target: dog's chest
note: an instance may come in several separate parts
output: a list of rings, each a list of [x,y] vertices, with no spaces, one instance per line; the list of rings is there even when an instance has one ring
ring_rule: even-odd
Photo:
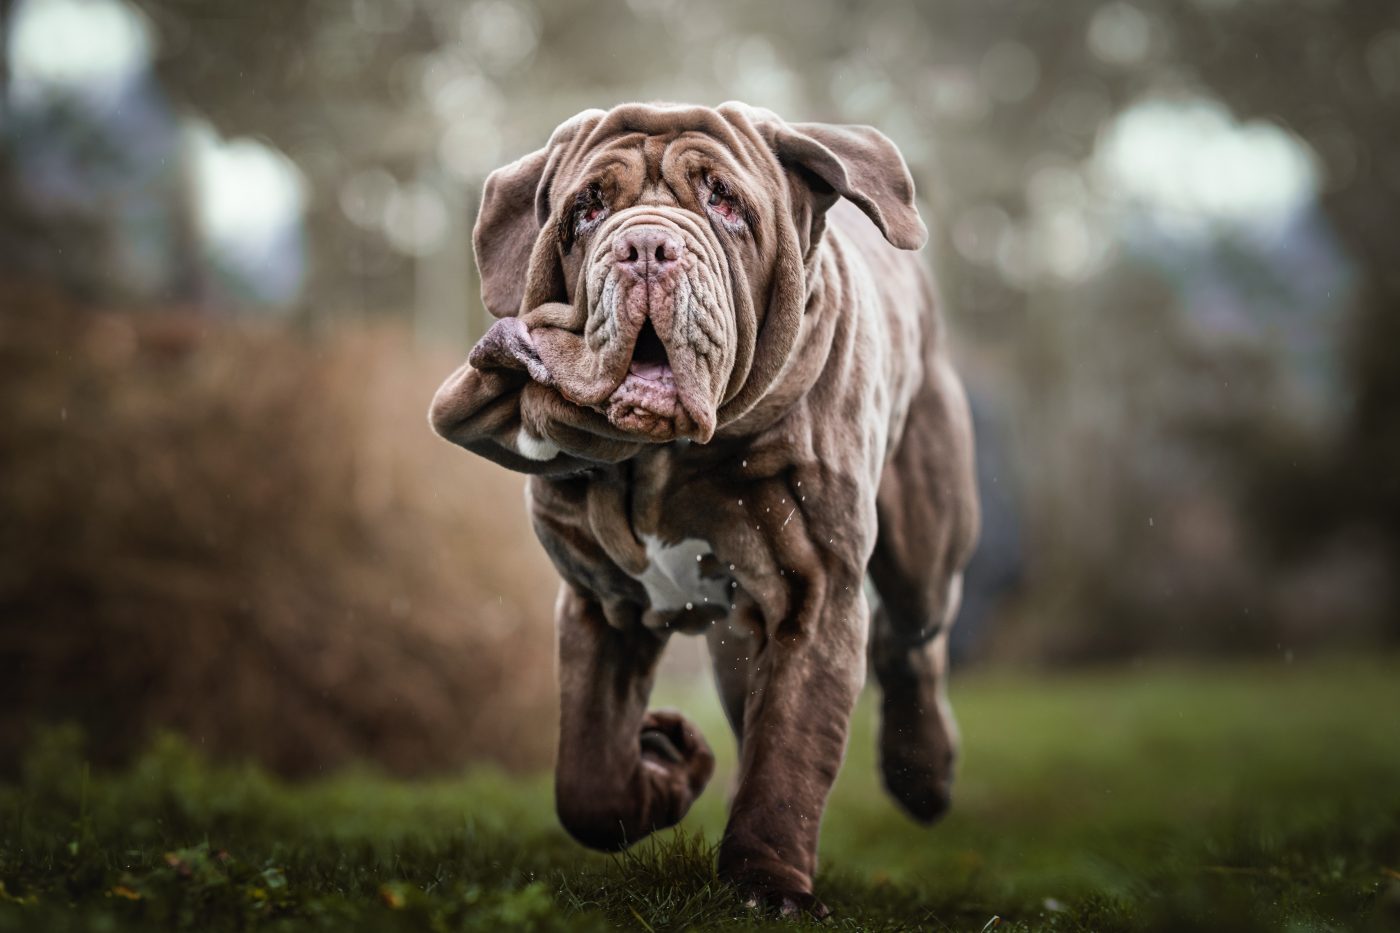
[[[686,461],[687,445],[677,445],[640,456],[632,462],[622,506],[628,526],[645,553],[645,563],[629,561],[624,571],[644,588],[650,614],[644,617],[650,626],[686,629],[728,611],[732,601],[732,568],[719,562],[706,527],[717,505],[706,492],[697,490],[692,470]]]
[[[717,564],[710,545],[700,538],[686,538],[674,544],[665,544],[655,535],[643,534],[638,537],[645,547],[648,562],[642,573],[632,575],[645,589],[652,609],[661,612],[691,611],[704,608],[729,607],[728,580],[717,573]]]

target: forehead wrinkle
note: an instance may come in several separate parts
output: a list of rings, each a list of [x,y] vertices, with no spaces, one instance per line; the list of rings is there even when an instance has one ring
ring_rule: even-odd
[[[686,130],[678,141],[687,140],[693,142],[695,148],[707,156],[723,161],[731,172],[741,170],[760,176],[764,174],[767,163],[763,157],[768,150],[756,151],[753,147],[742,144],[739,137],[728,137],[700,130]]]
[[[639,199],[638,203],[650,206],[664,205],[669,206],[681,206],[682,202],[676,191],[669,181],[663,177],[650,184]]]
[[[685,203],[691,186],[688,179],[675,179],[669,163],[690,151],[718,166],[742,189],[749,189],[755,198],[771,173],[764,157],[766,150],[758,151],[722,115],[703,108],[624,105],[614,110],[591,134],[578,154],[594,153],[575,174],[575,179],[601,172],[605,167],[616,171],[620,188],[632,192],[664,182],[678,202]]]
[[[734,156],[723,146],[707,140],[705,145],[694,145],[680,152],[674,157],[677,161],[691,154],[700,160],[706,167],[716,168],[726,176],[726,180],[735,182],[737,187],[744,189],[751,188],[753,180],[751,176],[742,165],[735,161]]]
[[[620,149],[609,149],[598,153],[579,168],[573,180],[574,187],[587,180],[613,183],[618,189],[626,190],[635,186],[627,184],[628,179],[634,176],[638,153],[634,150]]]
[[[643,155],[648,181],[653,187],[661,181],[663,159],[669,144],[669,139],[655,135],[646,137],[643,146]]]
[[[738,135],[727,117],[714,109],[702,106],[658,104],[623,104],[606,113],[590,135],[594,142],[608,135],[618,135],[630,132],[661,136],[673,136],[681,132],[697,131],[709,134],[731,145],[738,144]]]

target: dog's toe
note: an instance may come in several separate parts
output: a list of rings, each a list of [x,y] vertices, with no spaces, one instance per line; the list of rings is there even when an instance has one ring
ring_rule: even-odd
[[[652,710],[645,715],[639,737],[641,752],[644,763],[667,770],[676,770],[683,773],[691,796],[698,796],[712,776],[715,762],[713,753],[698,729],[681,714],[668,710]]]

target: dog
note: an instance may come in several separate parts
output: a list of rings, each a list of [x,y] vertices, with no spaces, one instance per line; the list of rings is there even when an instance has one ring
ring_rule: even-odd
[[[750,905],[826,914],[812,892],[821,815],[843,757],[850,716],[870,662],[881,689],[880,760],[884,786],[913,819],[931,823],[948,808],[958,734],[945,696],[948,637],[979,523],[969,405],[950,361],[933,286],[917,254],[927,238],[907,166],[893,142],[872,127],[787,122],[767,110],[732,102],[716,107],[632,104],[581,113],[558,127],[546,146],[489,175],[473,234],[484,305],[497,320],[433,399],[429,421],[441,436],[508,468],[530,474],[526,504],[536,532],[563,579],[556,607],[561,715],[556,774],[556,810],[564,828],[586,847],[615,851],[680,820],[708,782],[715,759],[696,727],[676,712],[646,708],[658,660],[671,633],[704,633],[741,761],[717,868]],[[879,598],[871,609],[864,586],[867,574]]]

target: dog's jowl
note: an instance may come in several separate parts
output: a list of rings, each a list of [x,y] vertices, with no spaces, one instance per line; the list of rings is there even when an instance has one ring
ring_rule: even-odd
[[[557,129],[545,147],[495,172],[487,182],[474,236],[485,304],[497,321],[433,400],[431,423],[443,437],[531,477],[528,506],[535,529],[563,578],[557,609],[562,712],[555,795],[562,825],[586,846],[619,849],[680,820],[712,774],[714,758],[701,734],[679,714],[646,709],[656,664],[669,635],[706,632],[724,707],[740,746],[740,771],[718,869],[752,903],[824,912],[812,891],[821,814],[843,756],[850,714],[870,660],[881,690],[880,756],[885,786],[912,817],[931,822],[948,807],[957,733],[944,697],[947,635],[977,525],[969,416],[961,385],[948,360],[932,289],[917,252],[926,240],[908,170],[893,144],[873,128],[787,122],[764,110],[728,103],[718,108],[642,104],[581,113]],[[880,597],[872,612],[862,584],[868,575]]]

